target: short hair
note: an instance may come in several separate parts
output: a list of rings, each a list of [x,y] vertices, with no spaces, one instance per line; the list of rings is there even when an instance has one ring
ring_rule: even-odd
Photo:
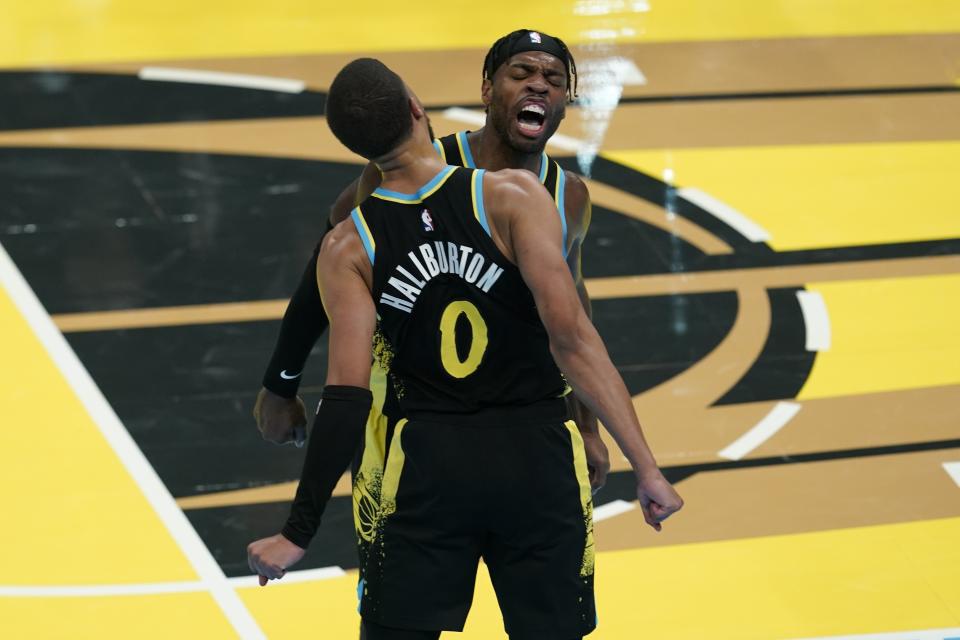
[[[494,75],[498,68],[514,55],[513,50],[524,37],[531,33],[539,35],[538,42],[546,38],[545,47],[524,47],[518,52],[534,50],[543,50],[557,56],[564,65],[566,71],[567,91],[568,100],[572,102],[577,96],[577,72],[574,58],[565,42],[559,38],[548,34],[527,29],[519,29],[500,38],[491,46],[486,55],[483,63],[482,78],[492,80]],[[555,43],[556,47],[549,46]]]
[[[352,151],[369,160],[383,156],[395,148],[408,137],[412,130],[407,89],[402,79],[380,61],[372,58],[361,58],[348,63],[335,77],[329,89],[326,105],[326,116],[328,125],[339,141]]]

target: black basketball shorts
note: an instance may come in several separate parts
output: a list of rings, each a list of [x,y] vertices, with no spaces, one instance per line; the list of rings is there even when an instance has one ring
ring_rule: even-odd
[[[594,556],[591,493],[582,439],[574,422],[564,420],[564,410],[552,402],[549,410],[497,412],[471,416],[467,421],[444,414],[416,415],[388,427],[386,420],[371,420],[360,466],[354,481],[354,508],[361,556],[360,611],[363,618],[391,628],[462,631],[472,600],[479,559],[487,565],[509,636],[515,640],[551,640],[589,634],[596,626],[593,586]]]

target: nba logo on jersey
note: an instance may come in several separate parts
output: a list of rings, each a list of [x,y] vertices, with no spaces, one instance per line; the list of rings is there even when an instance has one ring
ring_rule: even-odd
[[[529,35],[531,42],[538,44],[542,43],[541,35],[537,32],[530,32]]]
[[[434,227],[432,219],[428,209],[424,209],[421,214],[424,231],[434,231]]]

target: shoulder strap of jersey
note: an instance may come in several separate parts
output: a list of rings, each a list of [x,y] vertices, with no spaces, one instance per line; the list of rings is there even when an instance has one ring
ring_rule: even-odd
[[[372,266],[375,262],[376,242],[360,207],[360,205],[352,210],[350,215],[354,225],[361,239],[362,243]]]
[[[567,219],[565,207],[565,187],[566,179],[565,172],[561,166],[554,161],[549,162],[556,168],[555,188],[550,190],[552,191],[559,215],[562,229],[563,247],[563,254],[566,259],[568,252],[568,234]]]
[[[448,164],[446,158],[446,151],[443,142],[443,138],[434,138],[433,145],[436,150],[438,154],[444,162]]]
[[[467,140],[467,131],[460,131],[440,138],[435,141],[435,147],[437,147],[442,159],[449,165],[470,168],[476,168]]]
[[[566,257],[568,252],[567,247],[567,240],[568,236],[566,212],[565,209],[565,183],[566,181],[565,172],[559,164],[551,159],[544,153],[541,163],[541,181],[554,199],[560,218],[563,236],[563,249],[564,257]]]
[[[474,215],[488,236],[492,236],[484,205],[483,192],[483,177],[486,170],[479,169],[472,171],[471,180],[471,199]]]
[[[552,172],[554,163],[550,160],[545,151],[541,153],[540,168],[538,176],[540,182],[549,188],[548,181]]]

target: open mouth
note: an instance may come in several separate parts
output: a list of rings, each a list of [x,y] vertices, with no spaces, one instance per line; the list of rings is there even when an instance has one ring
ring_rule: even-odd
[[[546,121],[546,113],[545,109],[542,105],[531,103],[523,106],[517,116],[518,126],[521,133],[530,137],[536,137],[544,130]]]

